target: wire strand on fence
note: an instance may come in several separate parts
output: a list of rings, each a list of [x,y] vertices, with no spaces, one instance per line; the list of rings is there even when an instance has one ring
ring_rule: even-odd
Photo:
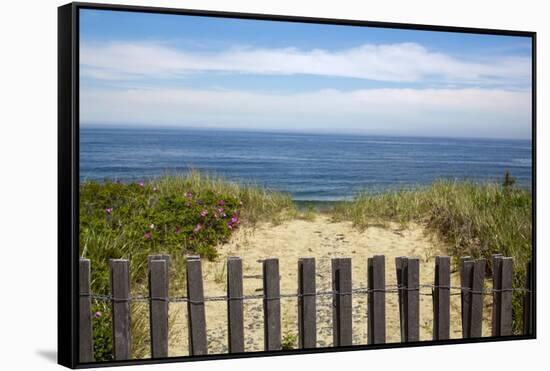
[[[262,294],[246,295],[239,297],[229,297],[224,295],[206,297],[201,301],[189,300],[186,296],[164,297],[134,296],[127,298],[115,298],[111,295],[88,293],[80,293],[80,297],[89,297],[97,301],[128,302],[138,302],[161,301],[176,303],[187,302],[193,304],[201,304],[205,302],[225,301],[246,300],[278,300],[282,299],[315,296],[315,297],[330,296],[364,295],[375,292],[396,293],[406,291],[419,291],[419,294],[425,296],[433,296],[433,289],[456,290],[461,291],[449,294],[452,295],[470,294],[491,295],[495,293],[510,292],[519,292],[528,293],[532,291],[526,288],[491,289],[474,290],[468,287],[454,286],[441,286],[426,284],[422,284],[417,287],[409,287],[394,285],[389,285],[382,289],[372,289],[365,287],[361,287],[353,289],[349,292],[325,291],[319,291],[315,293],[283,293],[275,297],[266,297]],[[432,292],[420,292],[422,288],[432,289]]]

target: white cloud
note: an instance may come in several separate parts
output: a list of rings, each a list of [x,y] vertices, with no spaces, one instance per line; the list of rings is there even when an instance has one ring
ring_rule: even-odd
[[[217,52],[194,52],[179,50],[162,43],[140,42],[111,42],[107,43],[82,43],[80,53],[80,58],[83,75],[100,80],[118,80],[146,78],[171,78],[188,74],[207,71],[218,71],[253,74],[284,75],[305,74],[325,76],[347,77],[396,82],[416,82],[426,79],[444,82],[469,83],[494,83],[521,84],[531,82],[531,60],[526,57],[488,57],[475,61],[464,61],[442,53],[429,50],[416,43],[378,44],[366,44],[353,48],[336,51],[330,51],[322,49],[302,50],[295,48],[256,48],[248,47],[232,48]]]
[[[151,125],[202,126],[266,129],[348,131],[389,134],[459,136],[530,137],[531,97],[530,92],[471,88],[467,89],[375,89],[351,91],[323,90],[305,93],[281,94],[220,90],[170,89],[145,89],[121,90],[87,89],[81,92],[81,122],[113,123],[114,124],[127,123]]]

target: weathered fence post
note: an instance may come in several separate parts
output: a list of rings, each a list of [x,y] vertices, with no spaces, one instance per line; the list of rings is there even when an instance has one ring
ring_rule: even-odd
[[[501,297],[502,297],[501,293],[502,259],[502,254],[493,254],[492,257],[492,273],[493,289],[492,318],[492,336],[500,336],[500,329]]]
[[[402,261],[402,271],[403,297],[404,321],[404,334],[405,342],[419,341],[419,260],[416,258],[404,258]]]
[[[501,264],[501,293],[500,318],[499,336],[507,336],[512,335],[512,299],[513,291],[512,292],[513,285],[513,259],[510,257],[503,257]]]
[[[405,325],[403,302],[403,291],[402,272],[403,262],[406,257],[395,257],[396,273],[396,279],[397,283],[399,316],[400,326],[401,342],[405,342],[405,330],[404,323]]]
[[[527,262],[526,268],[525,291],[523,299],[523,331],[524,335],[533,335],[534,306],[533,293],[534,283],[534,279],[533,264],[531,259]]]
[[[298,261],[298,331],[299,349],[316,348],[316,274],[315,258],[300,258]]]
[[[486,263],[485,259],[479,259],[474,262],[473,270],[471,298],[471,311],[470,318],[471,324],[470,333],[470,337],[476,338],[482,336],[483,305],[483,300],[484,280],[486,267]]]
[[[187,287],[188,307],[189,355],[203,355],[207,354],[207,340],[206,333],[205,310],[202,274],[201,261],[199,256],[187,256]]]
[[[368,344],[380,344],[385,343],[386,339],[385,304],[385,259],[384,255],[377,255],[372,258],[368,258]]]
[[[463,338],[470,338],[471,318],[471,296],[472,278],[474,262],[468,255],[467,257],[460,257],[460,275],[461,297],[461,308],[462,326],[462,330]]]
[[[450,331],[450,257],[446,256],[436,256],[435,263],[435,271],[433,295],[433,340],[445,340],[449,339]]]
[[[332,280],[333,302],[333,346],[347,346],[352,345],[352,283],[351,258],[332,258]]]
[[[79,290],[80,294],[79,303],[79,362],[94,362],[93,347],[92,324],[91,308],[90,285],[90,259],[80,259],[79,268]]]
[[[168,288],[166,284],[167,280],[167,261],[163,259],[149,259],[149,289],[150,303],[149,307],[150,313],[150,324],[151,352],[152,358],[162,358],[168,356]]]
[[[244,335],[243,312],[243,286],[242,263],[241,259],[237,257],[229,257],[227,261],[227,290],[228,302],[227,306],[228,314],[228,348],[230,353],[235,353],[244,352]]]
[[[167,295],[169,295],[169,291],[170,271],[171,259],[170,255],[166,254],[155,254],[153,255],[149,255],[148,258],[148,263],[149,265],[152,260],[162,260],[166,262],[166,289]]]
[[[281,350],[281,325],[280,302],[280,289],[279,262],[277,258],[271,258],[263,260],[263,290],[264,296],[263,300],[264,316],[264,348],[266,351],[277,350]]]
[[[113,354],[115,360],[126,360],[131,359],[131,334],[130,303],[129,265],[126,259],[110,259],[111,294],[112,296],[112,324]]]

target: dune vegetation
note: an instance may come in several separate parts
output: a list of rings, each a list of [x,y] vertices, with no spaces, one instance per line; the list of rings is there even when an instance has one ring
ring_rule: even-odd
[[[252,184],[238,183],[195,171],[184,174],[163,176],[140,182],[126,183],[109,181],[99,182],[87,181],[80,184],[80,252],[82,257],[90,259],[92,264],[92,292],[103,294],[110,292],[108,259],[121,258],[130,259],[130,276],[132,295],[147,295],[147,255],[163,253],[170,254],[172,259],[170,278],[172,295],[184,295],[185,273],[183,266],[186,255],[197,254],[211,260],[217,259],[216,247],[230,240],[233,232],[244,226],[252,227],[261,222],[277,224],[293,218],[315,220],[316,210],[311,207],[300,211],[289,194],[272,191]],[[364,229],[370,225],[383,225],[391,220],[404,224],[415,222],[436,233],[448,243],[449,249],[446,253],[453,257],[456,265],[460,256],[489,259],[493,253],[500,253],[514,258],[514,288],[524,285],[525,265],[532,254],[532,196],[530,191],[515,186],[508,176],[504,183],[477,183],[466,181],[437,181],[428,186],[397,190],[376,194],[366,192],[360,194],[352,201],[338,203],[330,210],[324,210],[336,221],[351,221],[356,228]],[[97,361],[111,360],[110,308],[108,301],[98,301],[93,303],[94,313],[94,350]],[[132,303],[132,318],[133,358],[148,357],[149,341],[147,303]],[[514,297],[514,328],[517,333],[521,325],[521,299],[519,294]]]
[[[449,247],[446,253],[453,258],[454,266],[458,267],[459,257],[464,256],[488,259],[487,274],[491,273],[491,254],[501,253],[514,259],[513,287],[523,287],[525,280],[525,267],[532,254],[532,195],[529,190],[515,187],[510,176],[506,175],[503,183],[477,183],[469,181],[459,181],[439,180],[428,186],[391,191],[380,194],[362,193],[351,202],[342,202],[333,209],[334,220],[350,220],[359,228],[365,228],[371,224],[383,224],[389,221],[396,221],[405,225],[410,222],[417,222],[435,232],[447,242]],[[517,334],[521,327],[521,293],[515,293],[513,302],[514,308],[514,329]]]

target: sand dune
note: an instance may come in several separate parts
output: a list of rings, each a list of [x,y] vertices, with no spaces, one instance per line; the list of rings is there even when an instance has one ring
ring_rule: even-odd
[[[269,257],[278,257],[280,261],[281,293],[295,293],[297,289],[297,260],[301,257],[315,257],[317,261],[317,290],[330,290],[330,258],[342,256],[352,258],[353,287],[364,287],[367,283],[367,258],[377,254],[386,255],[386,285],[396,284],[394,259],[398,256],[412,256],[420,258],[420,283],[434,283],[434,257],[444,252],[445,245],[420,225],[412,224],[405,228],[392,222],[387,226],[372,226],[363,231],[356,230],[350,222],[332,222],[328,216],[320,215],[314,221],[292,220],[276,226],[267,223],[259,225],[254,229],[243,228],[236,232],[230,242],[219,247],[220,259],[215,262],[204,261],[203,266],[205,296],[224,295],[226,291],[225,261],[227,256],[240,256],[243,260],[244,287],[245,295],[262,293],[261,264],[257,261]],[[225,302],[206,302],[207,332],[210,354],[227,352],[227,308]],[[245,351],[263,351],[263,316],[261,300],[248,300],[244,302],[245,318]],[[184,304],[171,304],[170,312],[175,320],[175,329],[170,346],[170,356],[188,355],[186,308]],[[331,296],[317,298],[317,343],[319,347],[332,345]],[[353,344],[367,344],[367,295],[353,295]],[[387,342],[400,342],[397,294],[387,293],[386,298]],[[295,298],[281,299],[282,334],[297,334],[297,311]],[[420,295],[420,340],[432,340],[432,296]],[[451,296],[451,338],[461,337],[460,306],[460,296]],[[484,334],[489,336],[490,298],[486,298]],[[458,272],[453,272],[451,285],[459,285]],[[429,293],[429,289],[422,289],[420,293]]]

